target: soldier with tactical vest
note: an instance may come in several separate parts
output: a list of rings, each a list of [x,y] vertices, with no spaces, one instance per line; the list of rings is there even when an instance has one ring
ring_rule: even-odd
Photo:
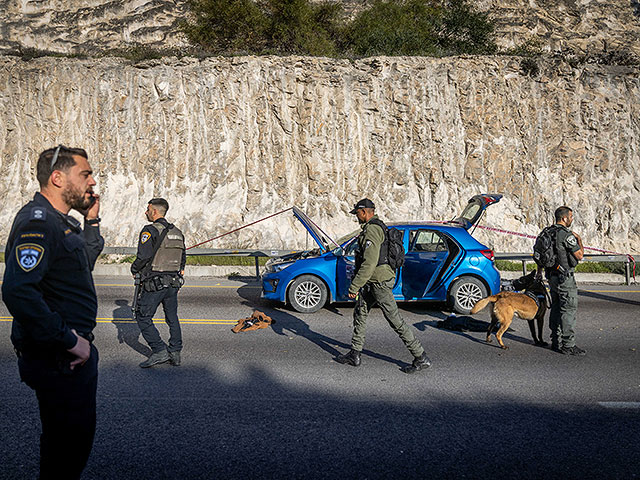
[[[135,275],[140,274],[140,292],[135,314],[137,322],[143,337],[152,349],[152,354],[147,360],[141,363],[139,367],[146,368],[169,361],[173,366],[179,366],[181,362],[182,339],[181,330],[177,313],[177,294],[182,285],[186,258],[184,236],[180,230],[164,218],[169,207],[168,202],[162,198],[155,198],[149,201],[145,215],[152,223],[144,227],[140,233],[137,256],[131,267],[131,272]],[[168,346],[162,340],[158,331],[154,325],[152,318],[161,302],[165,313],[165,321],[169,327],[170,337]]]
[[[393,329],[400,337],[414,358],[412,364],[401,369],[406,373],[413,373],[429,367],[431,363],[420,342],[415,336],[412,330],[401,318],[392,290],[395,283],[395,271],[388,263],[388,240],[387,227],[375,214],[375,205],[370,199],[366,198],[356,203],[350,213],[355,214],[361,226],[362,230],[357,240],[358,244],[355,263],[356,271],[348,292],[350,298],[356,300],[353,316],[353,333],[350,352],[335,358],[336,362],[357,367],[361,364],[361,352],[364,345],[367,319],[369,311],[378,303],[385,318]]]
[[[584,248],[580,236],[570,230],[574,217],[573,212],[570,207],[563,206],[556,209],[555,214],[555,248],[557,256],[557,266],[553,268],[547,268],[545,272],[550,288],[552,301],[550,311],[549,324],[551,331],[551,348],[555,351],[568,355],[584,356],[586,351],[576,346],[575,337],[575,331],[578,297],[577,286],[574,275],[575,268],[584,255]]]

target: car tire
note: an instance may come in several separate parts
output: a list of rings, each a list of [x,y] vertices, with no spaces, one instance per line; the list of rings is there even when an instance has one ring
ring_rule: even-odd
[[[474,305],[481,299],[487,297],[487,289],[483,282],[475,277],[468,276],[464,276],[459,278],[452,284],[449,295],[449,304],[456,313],[465,314],[469,314]]]
[[[313,313],[319,311],[325,304],[327,300],[327,288],[322,280],[315,276],[311,275],[302,275],[294,280],[290,286],[288,292],[288,300],[291,306],[297,311],[301,313]]]

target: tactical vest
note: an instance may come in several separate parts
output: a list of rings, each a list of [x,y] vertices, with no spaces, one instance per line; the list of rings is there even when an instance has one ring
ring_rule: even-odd
[[[151,272],[168,273],[175,273],[180,271],[183,253],[185,249],[184,237],[181,231],[176,227],[170,224],[169,229],[166,235],[152,260],[151,267]],[[158,230],[161,235],[165,226],[157,222],[151,225]]]
[[[371,224],[380,226],[382,228],[384,235],[384,240],[380,247],[379,257],[377,265],[378,266],[388,263],[387,257],[388,255],[388,238],[386,225],[380,219],[373,219],[368,222],[367,228]],[[364,260],[364,256],[365,246],[363,241],[364,239],[364,231],[358,239],[358,248],[355,253],[355,266],[356,270],[360,268]]]
[[[560,226],[556,235],[556,250],[558,257],[558,263],[568,272],[573,271],[578,262],[572,254],[565,248],[564,243],[567,237],[572,234],[570,230],[563,226]]]

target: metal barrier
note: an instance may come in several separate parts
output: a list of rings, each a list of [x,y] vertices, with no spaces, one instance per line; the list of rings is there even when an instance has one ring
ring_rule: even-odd
[[[296,252],[300,250],[288,250],[266,249],[261,250],[243,249],[216,249],[194,248],[187,251],[187,256],[227,256],[254,257],[255,261],[256,277],[260,278],[260,272],[259,257],[275,257]],[[137,251],[136,247],[105,247],[101,254],[136,255]]]
[[[256,249],[217,249],[195,248],[187,252],[187,256],[242,256],[255,258],[256,277],[260,277],[260,272],[259,257],[275,257],[287,254],[299,252],[300,250]],[[627,286],[631,284],[631,259],[626,255],[585,254],[582,261],[622,263],[625,265],[625,282]],[[495,253],[495,258],[499,260],[509,260],[522,262],[522,270],[523,274],[527,273],[526,266],[527,262],[533,262],[532,254],[514,253]],[[134,247],[105,247],[101,254],[135,255],[138,250]],[[0,251],[4,251],[5,247],[0,245]]]
[[[585,254],[582,261],[590,262],[608,262],[623,263],[625,266],[625,281],[626,285],[631,285],[631,261],[628,255],[614,255],[592,254]],[[495,253],[495,258],[499,260],[505,260],[522,261],[522,269],[523,275],[527,275],[526,262],[533,262],[532,254],[521,254],[499,253]]]

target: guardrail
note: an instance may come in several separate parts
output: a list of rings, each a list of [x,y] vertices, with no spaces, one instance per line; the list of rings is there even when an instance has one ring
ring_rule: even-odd
[[[275,257],[300,251],[300,250],[258,249],[218,249],[194,248],[187,251],[187,256],[242,256],[255,258],[256,277],[260,277],[260,272],[259,257]],[[624,255],[585,254],[582,261],[622,263],[625,265],[625,281],[626,285],[631,285],[631,261],[629,257]],[[495,258],[501,260],[521,261],[523,274],[527,274],[526,264],[533,261],[532,254],[516,253],[495,253]],[[138,250],[134,247],[105,247],[101,254],[135,255]],[[0,251],[4,251],[5,247],[1,246]]]
[[[585,254],[582,261],[622,263],[625,265],[625,281],[626,285],[631,285],[631,261],[628,255],[614,255],[592,254]],[[533,262],[533,258],[531,254],[521,254],[499,253],[495,253],[495,258],[501,260],[507,260],[522,261],[522,269],[523,275],[527,275],[527,270],[526,266],[527,262]]]
[[[275,257],[296,252],[300,250],[288,250],[266,249],[261,250],[245,249],[217,249],[194,248],[187,250],[187,256],[231,256],[254,257],[255,261],[256,277],[260,278],[260,271],[259,258],[263,257]],[[135,255],[138,250],[134,247],[105,247],[101,254]]]

